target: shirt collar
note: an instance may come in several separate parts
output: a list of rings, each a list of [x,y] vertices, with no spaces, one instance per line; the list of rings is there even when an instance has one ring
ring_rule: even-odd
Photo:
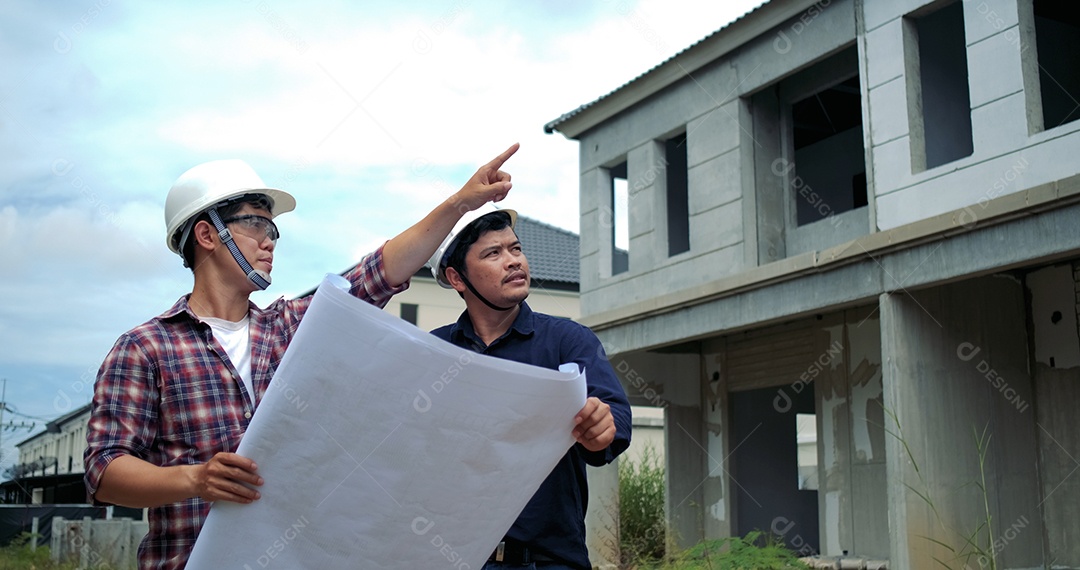
[[[535,331],[535,316],[531,309],[526,302],[522,301],[517,317],[511,326],[499,339],[505,338],[512,332],[521,336],[529,336]],[[451,332],[451,337],[456,344],[464,340],[484,347],[483,343],[476,334],[467,310],[460,315]]]
[[[193,321],[201,322],[201,320],[191,309],[189,304],[190,292],[180,298],[173,306],[160,315],[159,319],[166,320],[175,319],[181,315],[185,315]],[[258,306],[249,300],[249,316],[253,316],[257,314],[261,311]]]

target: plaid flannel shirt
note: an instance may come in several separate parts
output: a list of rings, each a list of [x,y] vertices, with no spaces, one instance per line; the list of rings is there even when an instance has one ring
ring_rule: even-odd
[[[99,504],[94,497],[107,466],[118,456],[130,455],[159,466],[189,465],[208,462],[217,452],[234,452],[268,386],[311,300],[311,296],[293,300],[280,298],[264,310],[249,304],[252,373],[255,395],[249,394],[225,352],[214,339],[210,327],[198,319],[188,306],[188,296],[183,297],[168,311],[121,336],[101,366],[96,382],[85,455],[85,482],[90,499]],[[181,569],[185,565],[211,504],[197,497],[149,509],[149,532],[140,545],[138,554],[140,569]],[[408,282],[393,288],[385,281],[381,247],[346,273],[353,295],[381,308],[392,296],[408,287]]]

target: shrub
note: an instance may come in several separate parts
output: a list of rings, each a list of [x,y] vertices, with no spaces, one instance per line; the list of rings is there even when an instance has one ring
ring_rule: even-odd
[[[662,560],[665,554],[666,528],[664,510],[665,472],[658,454],[652,446],[647,444],[643,449],[641,459],[637,463],[624,459],[619,462],[619,540],[621,552],[621,567],[631,567],[636,563]]]
[[[57,563],[51,560],[49,548],[40,546],[35,550],[31,550],[31,541],[34,535],[24,532],[17,537],[7,546],[0,549],[0,570],[74,570],[77,566]]]
[[[752,531],[742,538],[734,537],[704,541],[662,563],[642,565],[642,569],[661,570],[794,570],[808,569],[807,565],[797,559],[796,555],[770,536],[766,538],[758,531]]]

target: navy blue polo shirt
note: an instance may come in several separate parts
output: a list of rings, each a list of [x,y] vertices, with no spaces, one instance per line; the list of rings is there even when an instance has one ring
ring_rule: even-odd
[[[585,465],[602,466],[608,464],[629,446],[631,434],[631,413],[629,403],[598,339],[588,328],[570,320],[534,312],[522,301],[518,316],[507,332],[487,346],[476,335],[467,311],[460,316],[457,322],[431,331],[434,336],[479,353],[556,370],[563,363],[575,362],[586,371],[587,396],[596,397],[610,406],[616,427],[616,438],[607,449],[593,453],[576,442],[561,459],[528,503],[506,535],[510,539],[523,543],[532,550],[578,568],[587,570],[591,568],[585,541],[585,516],[588,500]]]

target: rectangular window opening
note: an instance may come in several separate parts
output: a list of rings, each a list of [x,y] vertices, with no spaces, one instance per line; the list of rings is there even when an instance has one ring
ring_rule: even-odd
[[[798,489],[817,491],[819,487],[817,447],[816,414],[796,413],[796,435],[798,462]]]
[[[612,183],[612,211],[611,220],[612,242],[612,276],[629,271],[629,187],[627,179],[627,164],[624,162],[609,169]]]
[[[1040,86],[1044,126],[1049,129],[1080,119],[1080,11],[1074,3],[1057,0],[1034,0],[1033,5]]]
[[[818,221],[834,215],[867,205],[867,185],[862,123],[861,97],[859,76],[856,75],[793,103],[791,107],[792,137],[796,175],[790,179],[796,202],[796,223],[800,226]]]
[[[401,303],[400,308],[400,318],[414,325],[417,325],[418,313],[418,304]]]
[[[942,165],[973,154],[973,145],[966,45],[962,2],[955,2],[930,14],[916,18],[914,22],[918,41],[920,90],[921,94],[925,165],[927,169]]]
[[[684,133],[665,141],[665,148],[667,201],[668,255],[673,256],[688,251],[690,247],[687,158],[687,135]]]

